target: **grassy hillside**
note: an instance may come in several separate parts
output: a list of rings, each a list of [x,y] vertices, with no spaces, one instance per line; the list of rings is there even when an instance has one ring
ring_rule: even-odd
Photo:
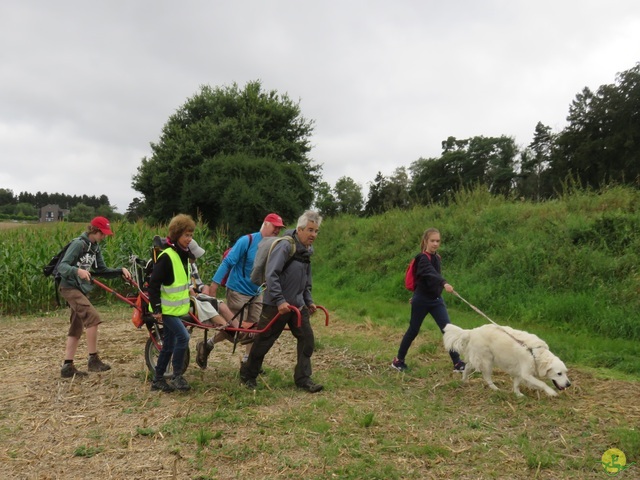
[[[315,294],[329,307],[360,320],[366,319],[382,324],[407,326],[410,294],[403,287],[405,266],[418,251],[422,231],[432,226],[440,229],[442,237],[443,274],[461,296],[499,323],[530,329],[551,340],[558,339],[554,346],[572,360],[639,373],[637,341],[640,337],[639,255],[640,249],[640,192],[625,188],[613,188],[599,193],[575,192],[555,201],[538,204],[495,198],[479,190],[459,194],[450,206],[421,208],[407,212],[395,211],[367,219],[348,217],[327,220],[322,226],[314,260]],[[454,296],[446,296],[453,322],[470,328],[487,322]]]

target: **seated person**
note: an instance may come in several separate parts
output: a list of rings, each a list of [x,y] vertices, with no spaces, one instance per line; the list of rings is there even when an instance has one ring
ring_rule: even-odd
[[[191,240],[188,247],[190,251],[192,279],[191,294],[194,300],[197,315],[200,322],[206,325],[212,325],[224,328],[230,326],[236,328],[240,325],[238,318],[234,318],[234,314],[224,302],[208,295],[208,286],[205,285],[200,278],[195,261],[204,255],[205,250],[197,244],[196,240]],[[234,332],[219,331],[213,339],[214,344],[224,340],[234,341]],[[245,332],[240,332],[240,343],[244,345],[253,342],[253,334],[249,334]],[[243,321],[242,328],[251,328],[255,324]]]

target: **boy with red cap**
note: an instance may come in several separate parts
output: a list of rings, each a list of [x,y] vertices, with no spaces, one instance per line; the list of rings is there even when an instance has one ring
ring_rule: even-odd
[[[246,306],[247,311],[243,312],[242,322],[257,323],[260,317],[262,307],[260,298],[254,298],[258,294],[259,286],[254,284],[250,278],[258,246],[262,238],[278,236],[284,224],[282,219],[277,213],[270,213],[265,217],[259,232],[246,235],[239,238],[214,274],[208,293],[211,296],[215,297],[219,286],[224,278],[228,275],[226,286],[226,304],[235,315]],[[209,338],[208,342],[201,341],[196,344],[196,362],[201,369],[206,368],[208,356],[214,347],[214,343],[224,340],[229,335],[225,332],[221,332],[213,338]],[[248,356],[251,347],[250,343],[247,347],[244,361]],[[251,303],[247,304],[251,299],[255,299]]]
[[[108,268],[105,264],[99,245],[106,236],[113,235],[108,219],[99,215],[92,220],[83,234],[72,241],[58,267],[60,278],[60,293],[69,305],[71,310],[70,325],[67,338],[64,363],[61,370],[61,377],[70,378],[75,375],[86,377],[87,373],[77,369],[74,364],[74,359],[82,332],[86,330],[87,343],[89,356],[88,361],[88,371],[99,372],[110,370],[110,366],[102,362],[98,355],[97,345],[98,331],[98,325],[102,322],[98,313],[87,297],[88,292],[92,289],[91,274],[107,278],[114,278],[121,275],[127,280],[132,278],[127,268]]]

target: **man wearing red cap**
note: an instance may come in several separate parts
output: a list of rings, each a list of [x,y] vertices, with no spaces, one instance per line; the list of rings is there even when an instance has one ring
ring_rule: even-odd
[[[112,278],[122,275],[127,281],[132,278],[127,268],[107,268],[100,250],[99,244],[106,236],[113,235],[108,219],[100,216],[92,220],[83,234],[72,241],[58,267],[60,278],[60,293],[69,305],[71,310],[70,325],[67,338],[64,363],[61,370],[61,377],[70,378],[75,375],[86,377],[87,373],[77,369],[74,364],[74,359],[82,332],[86,329],[87,344],[89,356],[88,361],[88,371],[99,372],[110,370],[110,366],[102,362],[98,355],[97,345],[98,333],[98,326],[101,322],[100,316],[87,297],[87,293],[92,289],[91,278],[92,274],[97,276]]]
[[[252,283],[250,277],[258,246],[262,238],[278,236],[281,229],[284,225],[282,218],[275,213],[270,213],[265,217],[259,232],[246,235],[239,238],[222,262],[213,277],[208,294],[215,297],[222,280],[228,275],[226,286],[226,300],[228,306],[235,316],[241,309],[246,308],[242,315],[242,322],[258,323],[262,309],[261,298],[254,298],[258,294],[259,286]],[[208,356],[214,347],[214,343],[225,339],[227,332],[221,332],[215,337],[209,339],[207,343],[200,341],[196,346],[196,362],[201,369],[206,368]],[[251,346],[249,343],[246,350],[245,359],[248,355]],[[253,302],[247,303],[253,298]]]

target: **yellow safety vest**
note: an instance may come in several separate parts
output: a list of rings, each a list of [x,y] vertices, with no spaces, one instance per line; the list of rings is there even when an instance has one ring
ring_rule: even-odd
[[[188,314],[190,306],[189,284],[190,274],[190,263],[187,262],[189,272],[185,272],[179,254],[171,248],[166,248],[160,255],[165,254],[169,255],[173,267],[174,281],[171,285],[161,285],[160,293],[162,313],[167,315],[179,317]]]

